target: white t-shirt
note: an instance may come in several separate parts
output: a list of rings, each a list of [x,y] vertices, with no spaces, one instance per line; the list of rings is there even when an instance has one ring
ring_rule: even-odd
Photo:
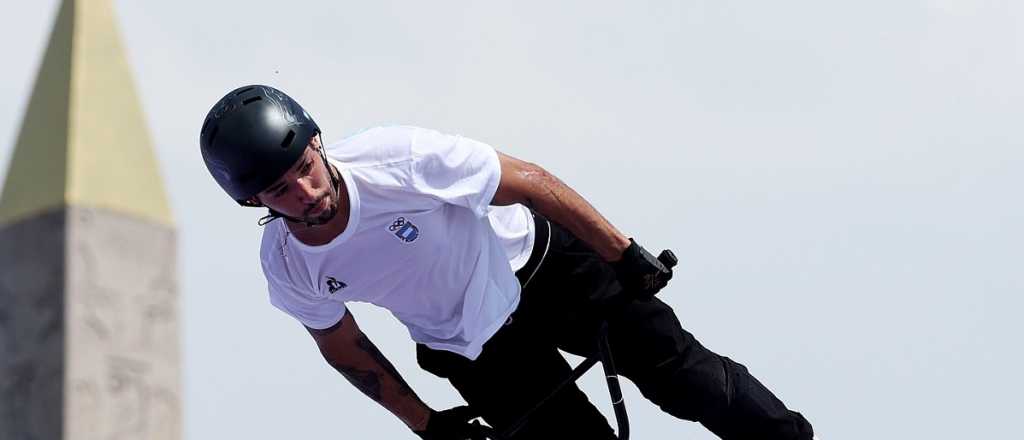
[[[282,220],[266,224],[261,247],[261,261],[269,286],[270,303],[311,328],[320,329],[336,324],[345,314],[345,301],[367,302],[385,308],[407,327],[414,341],[476,359],[486,341],[497,332],[519,303],[520,285],[513,273],[526,263],[533,247],[534,225],[528,209],[521,205],[489,206],[501,178],[497,152],[485,143],[421,128],[400,126],[369,129],[326,147],[327,158],[337,167],[346,185],[351,207],[346,230],[324,246],[309,246],[294,238]]]

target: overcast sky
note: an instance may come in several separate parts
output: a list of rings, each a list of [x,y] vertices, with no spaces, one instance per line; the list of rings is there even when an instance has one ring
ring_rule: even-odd
[[[1024,3],[1006,0],[824,1],[488,2],[426,2],[248,1],[244,7],[225,7],[226,2],[182,0],[173,2],[116,1],[121,28],[179,229],[186,439],[414,438],[400,421],[363,396],[324,363],[301,326],[269,305],[258,258],[260,211],[235,206],[208,175],[198,152],[197,133],[207,110],[226,91],[247,83],[271,83],[295,97],[319,122],[329,143],[367,126],[396,123],[419,125],[474,137],[510,154],[544,165],[584,195],[619,227],[650,249],[673,248],[682,261],[673,282],[661,295],[705,345],[746,365],[791,407],[804,413],[826,440],[1006,438],[1017,434],[1024,369],[1019,314],[1024,308],[1024,133],[1020,122],[1024,92]],[[0,174],[5,170],[56,10],[57,0],[11,3],[0,17],[0,94]],[[449,384],[418,369],[407,331],[384,311],[355,304],[360,325],[429,404],[439,410],[462,402]],[[626,394],[634,439],[713,439],[702,427],[664,415],[628,384]],[[598,373],[583,378],[584,389],[611,418],[606,389]]]

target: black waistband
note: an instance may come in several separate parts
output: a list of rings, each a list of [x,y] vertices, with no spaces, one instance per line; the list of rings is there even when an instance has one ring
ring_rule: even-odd
[[[521,285],[525,287],[533,277],[543,262],[550,244],[550,225],[548,220],[539,214],[531,210],[535,227],[535,234],[533,247],[529,259],[523,267],[516,271],[515,275],[519,280]]]

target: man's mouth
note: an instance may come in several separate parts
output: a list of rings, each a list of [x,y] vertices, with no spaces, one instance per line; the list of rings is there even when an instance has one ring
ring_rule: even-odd
[[[323,196],[317,204],[312,207],[308,213],[308,215],[316,215],[320,213],[327,208],[327,196]]]

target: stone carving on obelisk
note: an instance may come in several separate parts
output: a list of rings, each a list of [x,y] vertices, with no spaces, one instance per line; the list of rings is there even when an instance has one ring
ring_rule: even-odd
[[[182,429],[180,358],[177,293],[176,234],[141,107],[120,40],[110,0],[62,0],[0,194],[0,440],[179,440]]]

